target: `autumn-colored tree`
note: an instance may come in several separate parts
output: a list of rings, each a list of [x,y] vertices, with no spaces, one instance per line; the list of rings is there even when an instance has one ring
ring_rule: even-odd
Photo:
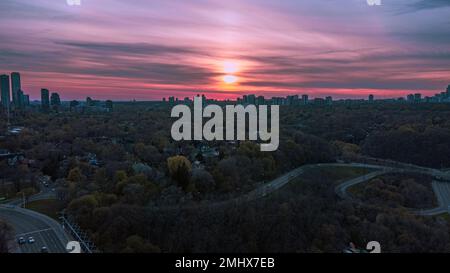
[[[120,171],[116,171],[114,177],[114,183],[117,183],[115,184],[125,181],[128,177],[126,172],[122,170],[118,170]]]
[[[174,156],[167,159],[168,168],[170,176],[177,182],[179,186],[186,190],[189,184],[190,179],[190,175],[192,168],[191,163],[186,157],[182,156]]]
[[[92,195],[85,195],[79,198],[72,201],[68,206],[68,211],[71,215],[75,215],[77,220],[79,224],[84,226],[91,227],[93,224],[93,217],[92,217],[94,209],[98,207],[99,203],[95,196],[91,194]]]
[[[333,144],[337,150],[342,156],[344,158],[352,159],[361,152],[361,148],[357,145],[356,144],[348,143],[341,141],[335,141],[331,144]]]
[[[121,194],[124,187],[125,187],[129,180],[126,172],[122,170],[118,171],[117,170],[114,176],[114,184],[116,194],[120,195]]]
[[[78,167],[74,167],[76,168],[71,169],[68,175],[67,180],[73,182],[81,182],[83,178],[83,176],[81,171]]]

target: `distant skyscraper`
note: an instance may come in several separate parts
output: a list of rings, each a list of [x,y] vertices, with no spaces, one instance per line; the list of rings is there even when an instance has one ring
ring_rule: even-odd
[[[277,97],[272,97],[271,102],[272,100],[272,105],[282,105],[283,103],[283,98]]]
[[[307,105],[305,104],[309,104],[308,103],[309,98],[308,95],[302,95],[302,104]]]
[[[260,105],[264,105],[265,104],[265,100],[264,96],[258,96],[257,99],[257,104]]]
[[[415,95],[414,93],[414,102],[418,103],[421,102],[422,96],[420,93],[416,93]]]
[[[9,76],[7,75],[1,75],[0,78],[0,83],[1,97],[1,101],[2,105],[5,109],[9,109],[10,105],[10,87]]]
[[[286,104],[289,105],[298,105],[299,97],[298,95],[294,95],[290,96],[287,96],[286,99]]]
[[[50,103],[52,107],[57,107],[61,105],[61,102],[59,94],[55,92],[56,93],[52,93],[50,99]]]
[[[414,102],[414,95],[412,94],[408,94],[407,97],[407,101],[411,103]]]
[[[15,107],[18,108],[23,108],[25,106],[24,99],[24,92],[22,90],[18,90],[17,93],[17,97],[16,102],[17,102]]]
[[[207,99],[205,95],[203,93],[202,96],[202,107],[204,107],[207,103]]]
[[[20,73],[16,72],[12,72],[14,73],[11,73],[11,83],[12,99],[15,106],[20,108],[19,93],[19,92],[21,89],[21,84]]]
[[[324,105],[326,102],[326,100],[322,98],[314,98],[313,103],[314,101],[314,105]]]
[[[252,94],[253,95],[248,95],[247,98],[248,101],[246,101],[250,104],[255,104],[256,100],[256,96]]]
[[[369,102],[373,102],[374,100],[374,95],[370,94],[368,98]]]
[[[294,103],[293,104],[294,99],[293,98],[295,97],[291,96],[287,96],[286,99],[287,103],[286,101],[287,105],[293,105]]]
[[[326,104],[328,105],[332,105],[332,103],[333,101],[331,96],[327,96],[326,99]]]
[[[30,104],[30,99],[29,95],[24,95],[24,104],[25,106],[29,106]]]
[[[93,106],[93,101],[91,97],[87,97],[86,100],[86,105],[89,106]]]
[[[47,89],[41,89],[41,105],[42,109],[47,110],[49,109],[50,103],[49,94],[49,90]]]

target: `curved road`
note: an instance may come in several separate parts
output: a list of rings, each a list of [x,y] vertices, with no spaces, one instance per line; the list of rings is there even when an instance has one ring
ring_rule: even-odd
[[[304,166],[294,169],[275,179],[258,187],[250,192],[231,199],[212,203],[208,202],[191,204],[182,204],[169,206],[155,207],[152,210],[159,211],[164,211],[182,209],[193,209],[201,207],[219,207],[234,204],[241,204],[262,198],[276,191],[297,178],[301,175],[308,169],[316,167],[357,167],[373,169],[391,169],[384,166],[358,163],[321,163],[317,164],[305,165]]]
[[[336,194],[345,199],[352,199],[347,191],[351,186],[368,181],[378,176],[390,173],[418,173],[430,175],[437,178],[442,178],[445,172],[439,170],[403,163],[396,163],[396,166],[391,166],[361,163],[321,163],[317,164],[305,165],[289,172],[273,180],[258,187],[252,191],[241,196],[227,200],[210,203],[208,202],[192,204],[182,204],[169,206],[155,207],[152,210],[159,211],[167,211],[181,209],[193,209],[201,207],[220,207],[232,204],[240,204],[261,198],[281,188],[298,177],[303,174],[305,170],[315,167],[356,167],[372,169],[375,171],[359,177],[353,178],[347,181],[340,183],[335,189]],[[447,212],[448,205],[450,205],[450,182],[437,182],[440,186],[435,188],[435,193],[442,202],[440,207],[415,213],[425,215],[435,215],[443,212]],[[448,192],[444,191],[448,186]],[[388,161],[391,165],[393,161]],[[384,162],[382,159],[378,161]]]
[[[339,197],[343,198],[344,199],[351,199],[351,197],[348,193],[347,190],[351,187],[358,184],[369,181],[370,180],[378,176],[386,174],[390,172],[389,170],[380,170],[352,179],[348,180],[336,186],[335,191]]]
[[[447,178],[446,173],[440,170],[422,167],[410,164],[406,164],[397,162],[395,167],[391,166],[380,165],[361,163],[326,163],[307,165],[297,168],[269,182],[258,187],[254,190],[241,196],[228,200],[213,203],[199,204],[191,205],[187,207],[183,205],[157,208],[157,210],[167,210],[183,208],[196,208],[200,206],[210,206],[214,207],[232,204],[239,204],[262,198],[271,193],[281,188],[301,175],[308,169],[314,167],[358,167],[362,168],[373,169],[373,172],[348,180],[339,184],[335,189],[336,193],[342,198],[347,199],[351,198],[347,191],[352,186],[357,184],[366,182],[378,176],[390,173],[419,173],[429,175],[438,179]],[[446,212],[450,212],[450,182],[441,182],[433,181],[433,189],[439,201],[440,206],[429,210],[415,211],[418,215],[430,216],[440,214]]]
[[[34,211],[23,208],[23,198],[18,198],[10,201],[4,205],[0,205],[0,218],[12,225],[14,229],[17,248],[17,252],[22,253],[37,253],[41,252],[41,248],[45,246],[50,253],[66,253],[66,245],[69,240],[69,237],[60,224],[52,218]],[[50,187],[40,184],[40,192],[28,198],[27,202],[50,199],[55,199],[56,197],[55,193]],[[27,242],[21,245],[18,244],[18,238],[23,237],[26,241],[30,237],[35,238],[35,243],[31,244]]]
[[[42,247],[46,247],[50,253],[67,253],[65,248],[67,243],[70,239],[64,230],[58,222],[42,214],[29,210],[9,205],[4,205],[0,207],[0,218],[12,225],[15,231],[16,243],[18,246],[17,252],[22,253],[39,253]],[[31,244],[27,242],[21,245],[17,244],[17,240],[22,236],[26,241],[30,236],[34,238],[35,242]]]
[[[56,199],[56,195],[53,189],[54,188],[46,187],[41,184],[39,185],[40,189],[40,192],[29,197],[26,202],[31,202],[40,200],[55,199]],[[5,203],[7,204],[20,207],[23,206],[23,198],[17,198]]]
[[[438,207],[432,209],[416,211],[418,215],[426,216],[430,216],[437,215],[445,213],[450,213],[450,183],[448,182],[433,181],[432,184],[433,190],[435,193],[437,197],[439,205]]]
[[[442,178],[442,171],[438,170],[428,169],[425,170],[413,169],[385,168],[387,167],[377,166],[383,169],[349,180],[339,184],[335,189],[336,194],[343,199],[352,199],[351,195],[348,193],[348,189],[353,186],[362,183],[367,182],[375,177],[390,173],[417,172],[430,175],[434,177]],[[428,216],[438,215],[444,213],[450,213],[450,182],[444,182],[433,180],[432,185],[433,190],[438,200],[439,206],[435,208],[422,210],[413,210],[417,215]]]

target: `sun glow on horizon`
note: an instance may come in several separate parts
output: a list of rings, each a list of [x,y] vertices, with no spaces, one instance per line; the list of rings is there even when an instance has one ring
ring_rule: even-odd
[[[238,73],[239,69],[239,66],[237,62],[235,61],[227,60],[222,63],[222,73],[224,73],[225,74],[222,79],[225,84],[229,85],[233,84],[237,82],[238,78],[235,74]]]
[[[223,77],[223,81],[227,84],[232,84],[237,82],[237,77],[233,75],[226,75]]]

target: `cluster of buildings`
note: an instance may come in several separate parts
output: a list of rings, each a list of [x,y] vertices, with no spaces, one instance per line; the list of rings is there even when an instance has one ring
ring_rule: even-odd
[[[428,102],[429,103],[450,103],[450,86],[449,84],[446,90],[446,91],[441,92],[431,97],[430,96],[422,97],[422,94],[418,93],[412,94],[407,95],[406,100],[407,102],[412,103]]]
[[[89,97],[87,97],[85,103],[81,102],[81,103],[75,100],[70,101],[69,106],[70,111],[81,113],[94,113],[107,112],[111,112],[113,109],[113,102],[110,100],[103,101],[95,100]]]
[[[47,111],[51,109],[56,110],[61,106],[61,101],[60,97],[58,93],[54,92],[50,94],[49,90],[47,89],[41,89],[41,109],[45,111]]]
[[[9,75],[0,75],[0,81],[1,105],[4,110],[8,111],[8,113],[12,110],[18,110],[23,109],[30,105],[30,96],[23,91],[21,85],[21,77],[19,72],[13,72]],[[60,97],[58,93],[50,93],[48,89],[41,89],[41,108],[44,110],[48,110],[52,107],[53,108],[59,107],[61,105],[61,101]]]
[[[179,99],[173,96],[170,96],[167,101],[166,98],[163,98],[163,102],[167,102],[170,104],[177,104],[181,103],[185,104],[189,104],[193,102],[193,99],[186,97],[182,100]],[[202,99],[203,102],[207,103],[212,102],[216,101],[215,100],[211,99],[207,99],[205,96],[206,95],[201,95]],[[196,95],[199,96],[201,96],[200,95]]]
[[[333,103],[333,99],[330,95],[324,98],[318,98],[310,99],[308,94],[304,94],[300,96],[298,95],[289,95],[285,97],[274,97],[267,99],[263,96],[248,95],[244,95],[242,98],[238,98],[237,101],[238,104],[254,104],[259,105],[263,104],[278,105],[283,105],[294,106],[311,104],[320,105],[330,105]]]
[[[235,101],[225,101],[225,103],[233,103],[247,105],[247,104],[262,105],[286,105],[290,106],[303,105],[331,105],[335,102],[354,103],[375,103],[375,97],[372,93],[368,96],[367,100],[363,99],[345,99],[335,100],[330,96],[323,98],[316,98],[310,99],[307,94],[301,95],[291,95],[284,97],[274,97],[266,99],[264,96],[259,96],[252,94],[244,95]],[[421,93],[410,94],[405,97],[377,100],[378,102],[423,103],[423,102],[430,103],[450,103],[450,84],[446,90],[431,97],[429,96],[423,97]],[[181,100],[172,96],[167,99],[163,97],[163,102],[167,102],[170,104],[190,104],[194,101],[191,98],[187,97]],[[203,101],[207,104],[215,101],[216,100],[208,99],[202,94]]]
[[[1,107],[8,115],[12,111],[22,109],[30,105],[30,96],[24,93],[21,87],[21,77],[19,72],[13,72],[9,75],[0,75]],[[76,101],[72,101],[68,104],[70,110],[81,112],[89,111],[90,112],[108,112],[112,110],[113,105],[112,101],[109,100],[103,103],[88,97],[85,103],[80,103]],[[55,92],[50,92],[47,88],[42,88],[40,92],[40,109],[45,112],[54,111],[59,111],[60,109],[64,108],[59,93]]]
[[[25,94],[21,87],[21,82],[20,73],[14,72],[9,75],[5,74],[0,76],[0,82],[1,104],[2,108],[9,112],[11,110],[23,109],[30,104],[30,100],[29,95]]]
[[[245,95],[241,98],[236,99],[238,104],[254,104],[259,105],[263,104],[280,105],[290,105],[290,106],[311,104],[318,105],[332,105],[335,100],[330,96],[323,98],[319,98],[309,99],[308,95],[305,94],[300,96],[298,95],[292,95],[285,97],[273,97],[269,99],[265,99],[263,96],[249,95]],[[423,97],[421,93],[410,94],[405,97],[401,97],[396,99],[385,99],[379,101],[392,102],[398,101],[396,102],[420,103],[424,102],[429,103],[450,103],[450,84],[445,91],[437,94],[431,97],[427,96]],[[363,102],[374,103],[375,101],[375,96],[372,94],[370,94],[367,100],[361,99],[348,99],[338,100],[346,103],[355,102],[365,103]]]
[[[274,97],[267,99],[263,96],[258,96],[251,94],[249,95],[244,95],[240,98],[235,101],[226,100],[225,103],[233,103],[247,105],[247,104],[262,105],[267,105],[265,104],[274,105],[304,105],[313,103],[317,105],[331,105],[333,101],[332,97],[328,96],[325,98],[315,98],[310,100],[308,95],[303,95],[300,97],[299,95],[295,95],[284,97]],[[181,100],[172,96],[167,99],[163,97],[163,102],[167,102],[170,104],[192,104],[193,99],[187,97]],[[206,104],[218,101],[206,98],[205,95],[202,95],[203,101]]]

